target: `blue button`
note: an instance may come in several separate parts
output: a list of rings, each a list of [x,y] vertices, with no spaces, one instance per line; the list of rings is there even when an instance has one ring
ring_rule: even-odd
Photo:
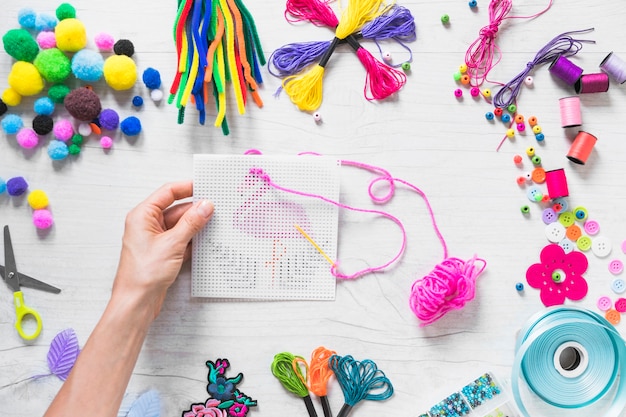
[[[541,201],[543,194],[540,188],[536,187],[531,187],[527,192],[527,196],[530,201],[537,202]]]
[[[612,289],[615,293],[620,294],[626,291],[626,283],[623,279],[619,278],[617,278],[613,280],[612,285]]]

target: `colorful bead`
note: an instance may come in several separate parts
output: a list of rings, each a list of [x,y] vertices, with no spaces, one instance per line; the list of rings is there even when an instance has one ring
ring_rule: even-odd
[[[459,71],[458,71],[453,74],[454,81],[459,82],[462,76],[461,72]]]
[[[460,89],[456,89],[454,92],[455,97],[460,98],[463,96],[463,91]]]
[[[478,97],[480,93],[480,92],[479,88],[475,87],[473,87],[470,89],[470,93],[472,97]]]
[[[537,118],[535,116],[531,116],[528,120],[529,125],[532,127],[536,125],[537,125]]]
[[[533,126],[533,132],[536,134],[538,134],[542,132],[542,128],[538,125],[534,125],[536,126]]]
[[[450,19],[449,15],[445,14],[441,16],[441,21],[444,25],[445,24],[449,23]]]
[[[477,6],[477,1],[475,0],[470,0],[468,4],[470,8],[476,8]]]
[[[401,68],[405,71],[409,71],[411,69],[411,65],[410,62],[404,62],[403,64],[402,62]]]
[[[491,96],[491,90],[489,89],[485,89],[481,91],[483,92],[482,93],[483,97],[488,98],[492,97]]]
[[[515,132],[514,129],[508,129],[506,132],[506,136],[509,138],[513,138],[515,136]]]
[[[524,84],[529,87],[532,86],[534,81],[532,76],[527,76],[524,81]]]
[[[507,108],[508,111],[512,113],[515,113],[517,110],[517,108],[515,104],[510,104]]]
[[[530,207],[527,205],[523,205],[520,209],[520,211],[524,214],[526,214],[530,212]]]
[[[521,132],[525,131],[525,124],[523,123],[517,123],[516,127],[519,132]]]
[[[521,155],[515,155],[513,159],[513,160],[516,165],[522,164],[523,160]]]
[[[468,65],[464,63],[459,66],[459,71],[463,74],[465,74],[466,73],[468,68],[467,66]]]
[[[520,114],[517,114],[514,119],[515,121],[515,123],[524,123],[524,116]]]
[[[538,133],[540,134],[536,134],[535,137],[538,142],[542,142],[545,138],[545,135],[542,133]]]
[[[530,157],[534,156],[535,154],[535,148],[533,147],[528,147],[526,150],[526,154]]]
[[[502,116],[503,112],[503,109],[501,108],[495,108],[494,110],[494,114],[498,117]]]
[[[316,123],[318,123],[322,121],[322,118],[320,113],[316,112],[313,114],[313,118]]]
[[[511,117],[510,115],[505,113],[506,114],[502,114],[501,117],[502,122],[507,123],[511,121]]]
[[[470,82],[470,76],[466,74],[463,74],[460,80],[463,85],[468,85]]]
[[[488,112],[485,114],[485,118],[488,120],[493,120],[495,116],[494,115],[492,112]]]
[[[536,166],[541,164],[541,159],[538,155],[534,155],[531,159],[533,164]]]
[[[524,185],[526,182],[526,178],[524,176],[520,176],[516,178],[516,183],[520,186]]]
[[[518,282],[515,287],[518,292],[520,292],[524,290],[524,286],[523,283],[519,282]]]

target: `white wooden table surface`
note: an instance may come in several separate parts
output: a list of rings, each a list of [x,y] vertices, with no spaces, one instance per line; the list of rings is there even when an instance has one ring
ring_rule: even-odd
[[[262,109],[249,105],[244,116],[235,115],[235,106],[229,105],[230,136],[211,125],[199,126],[191,110],[184,125],[177,125],[175,106],[153,104],[140,81],[131,92],[115,93],[102,82],[97,83],[104,105],[118,109],[122,115],[138,114],[145,129],[133,142],[118,133],[112,151],[104,153],[95,137],[87,143],[79,157],[53,164],[42,145],[26,155],[11,136],[0,134],[0,177],[24,176],[32,187],[47,191],[56,223],[49,233],[36,232],[26,200],[0,196],[0,224],[10,224],[19,267],[26,273],[62,288],[60,295],[25,289],[26,301],[41,312],[45,329],[34,343],[26,343],[15,333],[13,308],[9,288],[0,288],[0,416],[40,416],[62,384],[55,376],[32,378],[47,373],[46,354],[56,333],[71,326],[84,344],[108,300],[120,250],[124,215],[163,182],[191,178],[193,153],[238,154],[255,147],[267,154],[294,154],[305,150],[373,164],[417,185],[428,195],[451,256],[467,259],[475,254],[487,260],[487,268],[478,280],[476,298],[462,310],[452,312],[431,326],[422,327],[407,305],[411,284],[442,260],[442,250],[430,223],[423,200],[401,188],[386,209],[398,215],[408,228],[408,249],[395,268],[348,282],[338,282],[336,300],[329,302],[216,302],[190,298],[190,269],[187,264],[168,294],[163,310],[151,329],[128,388],[129,394],[158,389],[163,399],[162,416],[177,416],[191,404],[207,399],[205,361],[228,357],[233,371],[246,375],[240,389],[260,402],[254,416],[306,415],[302,401],[286,391],[269,371],[274,354],[285,350],[308,358],[314,348],[323,345],[343,355],[373,359],[394,384],[395,395],[384,403],[361,402],[353,412],[360,417],[380,415],[416,416],[488,369],[507,379],[512,367],[516,332],[531,315],[543,309],[538,291],[528,287],[521,295],[514,288],[547,243],[539,207],[531,203],[531,214],[523,216],[519,207],[530,203],[514,179],[524,172],[513,164],[514,154],[524,155],[525,170],[533,167],[523,152],[535,145],[546,169],[566,168],[571,204],[585,206],[614,246],[611,256],[602,260],[589,252],[589,295],[574,304],[597,311],[596,301],[603,293],[617,299],[610,289],[609,259],[626,259],[619,246],[626,237],[626,196],[625,87],[611,81],[609,92],[582,96],[584,129],[600,138],[587,164],[579,167],[564,158],[575,132],[560,127],[558,99],[574,93],[543,66],[534,70],[534,89],[524,88],[518,103],[521,114],[537,117],[547,139],[540,146],[529,132],[495,150],[506,129],[501,123],[488,123],[483,115],[493,106],[466,93],[462,101],[455,99],[453,74],[463,61],[466,49],[489,19],[486,0],[473,12],[465,0],[407,0],[397,2],[413,11],[417,26],[417,41],[410,44],[414,60],[406,85],[393,101],[369,102],[363,98],[364,69],[348,47],[335,51],[324,77],[323,123],[316,124],[310,114],[298,111],[286,95],[272,96],[281,83],[263,68]],[[496,41],[504,55],[489,77],[504,83],[516,75],[546,42],[561,32],[595,27],[595,31],[580,37],[594,39],[573,60],[588,73],[599,72],[598,64],[611,51],[626,56],[623,38],[626,3],[615,1],[556,0],[547,14],[533,20],[514,19],[502,24]],[[73,0],[78,16],[85,24],[93,49],[93,35],[102,31],[134,41],[138,70],[153,67],[160,71],[166,89],[174,76],[176,56],[171,34],[177,2]],[[369,266],[387,259],[399,243],[398,231],[382,221],[355,222],[350,215],[341,215],[339,229],[339,258]],[[306,24],[290,25],[283,19],[284,1],[246,1],[256,21],[266,56],[288,42],[330,39],[331,31]],[[341,201],[352,204],[367,204],[366,187],[372,176],[343,167]],[[53,15],[57,4],[46,0],[14,1],[3,4],[0,33],[17,27],[17,11],[25,6]],[[514,1],[513,15],[531,15],[547,5],[544,0]],[[0,86],[3,90],[13,59],[0,53]],[[336,382],[329,391],[332,408],[337,412],[344,400]],[[33,116],[31,99],[17,109],[28,123]],[[131,107],[130,97],[141,93],[146,104],[138,111]],[[384,47],[400,62],[404,49],[388,43]],[[452,20],[449,26],[442,25],[439,17],[447,12]],[[616,327],[626,335],[624,322]]]

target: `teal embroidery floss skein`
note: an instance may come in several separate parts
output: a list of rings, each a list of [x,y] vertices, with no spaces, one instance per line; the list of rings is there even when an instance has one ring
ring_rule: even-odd
[[[333,371],[338,382],[342,389],[344,396],[344,404],[337,417],[347,417],[350,412],[355,405],[362,400],[382,401],[390,398],[393,394],[393,387],[390,381],[385,375],[383,371],[379,370],[375,362],[368,359],[361,361],[357,361],[351,355],[343,356],[333,355],[329,360],[329,366]]]
[[[306,381],[306,375],[303,375],[301,369],[297,363],[301,361],[306,363],[303,357],[294,355],[288,352],[283,352],[275,355],[271,367],[272,373],[281,383],[287,390],[295,394],[303,399],[310,417],[317,417],[317,415],[306,385],[304,381]]]

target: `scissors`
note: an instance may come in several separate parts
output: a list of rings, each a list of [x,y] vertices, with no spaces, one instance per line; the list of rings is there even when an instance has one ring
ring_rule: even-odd
[[[22,286],[58,294],[61,290],[24,274],[18,273],[10,235],[9,228],[6,224],[4,227],[4,244],[5,266],[0,265],[0,274],[9,287],[13,292],[13,296],[16,313],[16,321],[15,326],[20,336],[26,340],[32,340],[38,337],[42,329],[42,322],[39,313],[25,304],[23,299]],[[36,328],[34,332],[30,334],[24,332],[22,325],[23,319],[30,314],[35,320],[36,324]]]

